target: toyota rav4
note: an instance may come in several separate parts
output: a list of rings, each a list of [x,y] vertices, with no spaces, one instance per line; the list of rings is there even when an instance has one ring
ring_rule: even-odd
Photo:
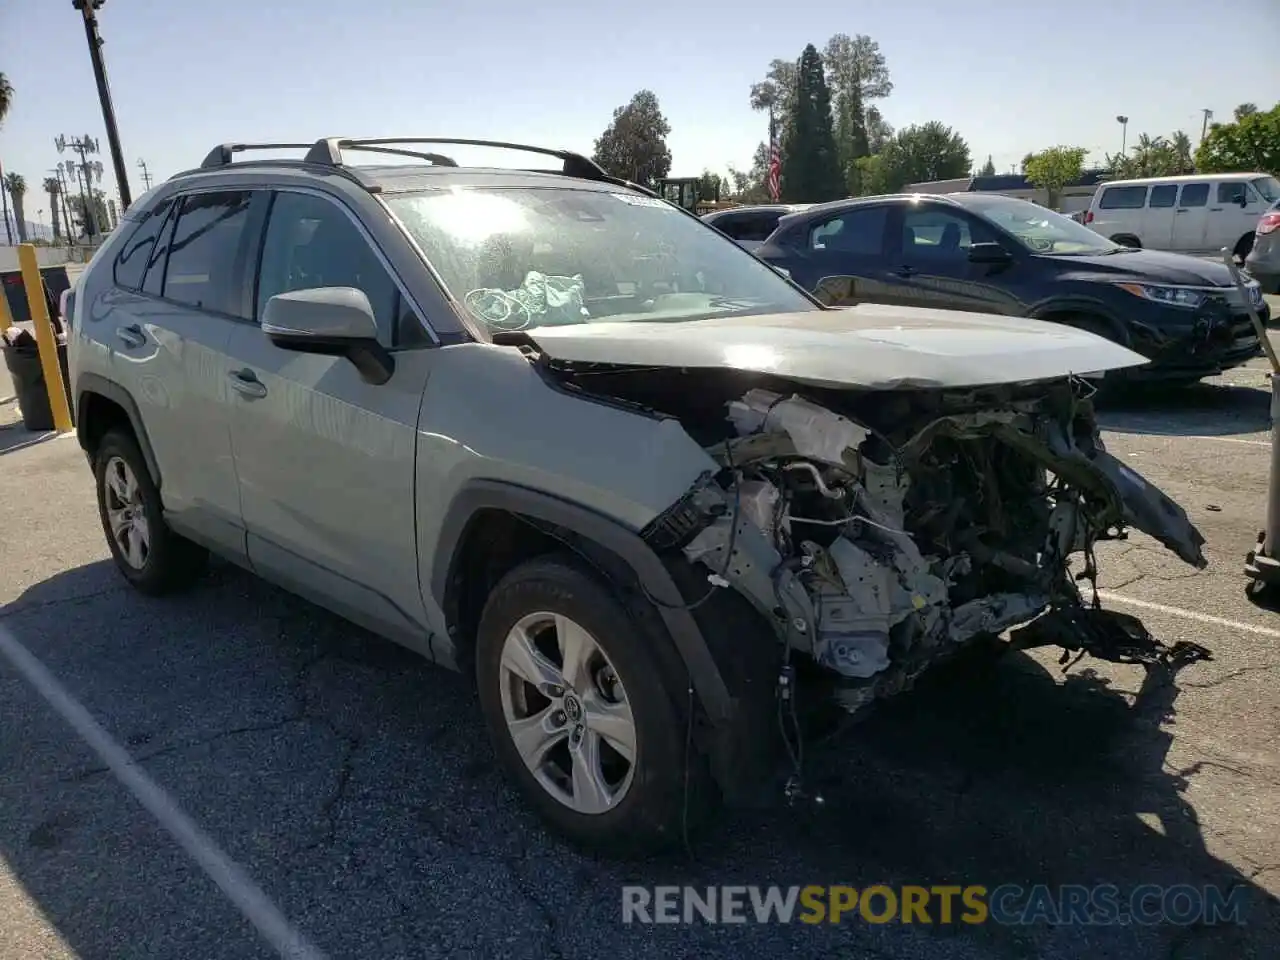
[[[1135,620],[1102,611],[1078,577],[1091,574],[1094,543],[1136,527],[1199,568],[1203,540],[1181,509],[1106,452],[1092,413],[1090,375],[1143,363],[1143,358],[1090,332],[1032,320],[898,306],[827,307],[696,217],[572,153],[474,140],[324,141],[306,145],[304,160],[243,159],[249,145],[226,145],[141,197],[89,265],[69,300],[71,377],[79,439],[92,466],[104,532],[121,575],[145,594],[191,586],[211,551],[474,680],[499,762],[546,821],[578,843],[641,848],[679,836],[717,803],[787,776],[797,699],[816,697],[856,713],[952,652],[1025,624],[1019,640],[1129,658],[1161,647]],[[552,171],[462,167],[438,149],[518,149],[555,158]],[[368,151],[393,155],[396,166],[358,166],[347,161]]]

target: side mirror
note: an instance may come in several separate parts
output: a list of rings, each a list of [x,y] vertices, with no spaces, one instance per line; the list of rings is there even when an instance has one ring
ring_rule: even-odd
[[[999,242],[980,242],[971,244],[968,256],[970,262],[981,264],[1005,264],[1011,262],[1013,258],[1011,253]]]
[[[344,356],[352,362],[367,381],[379,385],[387,382],[394,371],[394,357],[377,342],[377,325],[373,310],[365,293],[353,287],[320,287],[287,292],[271,297],[265,305],[261,319],[261,330],[272,342],[281,348],[304,353]]]
[[[1241,194],[1237,196],[1236,201],[1241,208],[1247,207],[1249,202],[1248,198],[1246,194]]]

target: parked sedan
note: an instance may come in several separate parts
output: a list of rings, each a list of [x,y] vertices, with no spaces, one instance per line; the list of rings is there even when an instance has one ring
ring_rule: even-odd
[[[1245,260],[1245,267],[1260,285],[1264,293],[1280,294],[1280,201],[1276,201],[1274,205],[1260,218],[1255,230],[1255,236],[1252,248]]]
[[[991,194],[887,196],[836,201],[783,217],[777,230],[755,253],[828,303],[842,305],[869,302],[983,312],[1048,320],[1097,333],[1136,351],[1152,362],[1127,376],[1188,382],[1238,366],[1262,353],[1245,305],[1224,265],[1182,255],[1122,247],[1065,217],[1026,201]],[[1257,282],[1249,282],[1248,295],[1265,321],[1269,312]]]
[[[782,217],[790,213],[802,211],[808,208],[808,204],[774,204],[738,207],[705,214],[702,219],[725,234],[743,248],[753,252],[773,233]]]

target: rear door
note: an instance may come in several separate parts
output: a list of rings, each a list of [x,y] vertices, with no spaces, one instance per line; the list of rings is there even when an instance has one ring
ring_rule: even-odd
[[[250,309],[254,322],[239,325],[232,336],[229,359],[218,373],[232,391],[231,431],[250,561],[266,576],[372,628],[427,651],[418,570],[414,496],[416,433],[419,410],[430,367],[439,355],[382,256],[341,199],[314,191],[282,190],[274,194],[262,237],[258,277]],[[349,359],[287,350],[274,345],[256,323],[270,297],[297,289],[345,285],[365,291],[378,319],[381,342],[395,353],[395,372],[386,384],[366,382]]]
[[[784,237],[776,238],[768,246],[776,245],[787,253],[786,258],[768,257],[769,261],[789,272],[793,280],[830,305],[851,305],[863,302],[904,303],[901,280],[891,273],[888,249],[888,233],[892,205],[882,203],[857,205],[789,229]]]
[[[244,555],[244,538],[230,442],[228,408],[230,397],[223,375],[231,333],[237,326],[237,305],[254,205],[265,200],[264,194],[241,190],[191,193],[171,201],[125,243],[115,267],[118,298],[110,310],[113,374],[135,399],[160,469],[162,497],[167,515],[175,527],[238,557]]]
[[[1206,182],[1183,183],[1180,188],[1175,217],[1172,241],[1169,249],[1176,252],[1195,253],[1205,250],[1209,216],[1208,205],[1212,183]]]
[[[900,302],[920,306],[1020,316],[1025,310],[1010,288],[1020,267],[1017,263],[995,265],[970,263],[969,248],[973,243],[1001,241],[1000,235],[986,223],[964,211],[936,203],[923,202],[900,207],[891,228],[898,242],[893,249],[893,272],[901,283]]]

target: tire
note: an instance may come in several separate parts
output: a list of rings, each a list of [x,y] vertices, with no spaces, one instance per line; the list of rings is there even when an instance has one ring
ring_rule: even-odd
[[[481,709],[501,767],[549,827],[578,846],[613,854],[639,854],[673,846],[702,824],[711,805],[705,762],[689,745],[691,728],[684,686],[667,681],[655,645],[670,642],[666,635],[656,636],[600,580],[568,556],[546,556],[522,564],[500,581],[488,598],[479,625],[476,646],[476,675]],[[573,642],[576,627],[587,635],[591,669],[561,673],[563,637]],[[508,665],[521,663],[521,674],[561,679],[563,697],[540,695]],[[541,718],[540,736],[525,739],[524,752],[518,747],[511,723],[523,721],[531,732],[527,717]],[[603,776],[594,780],[598,790],[581,789],[567,775],[570,769],[578,775],[589,769]],[[521,658],[522,636],[535,640],[540,659]],[[613,745],[628,743],[623,715],[631,717],[631,760]],[[610,740],[597,734],[607,714],[612,723]],[[618,680],[610,699],[606,673]]]
[[[207,551],[173,532],[164,520],[162,502],[137,443],[130,433],[113,429],[102,438],[95,453],[94,470],[100,518],[111,553],[119,571],[138,591],[150,595],[164,595],[190,586],[203,571],[208,557]]]
[[[1254,244],[1255,236],[1255,232],[1250,232],[1240,238],[1232,251],[1238,265],[1243,266],[1245,260],[1251,252]]]

